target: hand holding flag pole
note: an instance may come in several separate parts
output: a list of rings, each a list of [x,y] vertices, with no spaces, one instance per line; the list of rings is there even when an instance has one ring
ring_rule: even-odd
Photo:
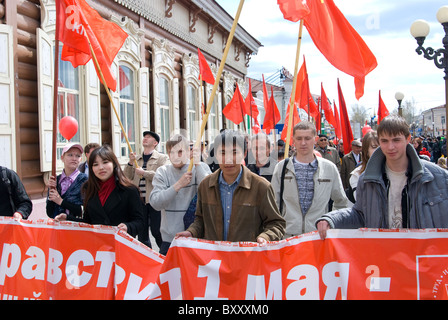
[[[227,42],[215,80],[213,88],[207,104],[207,108],[203,118],[199,134],[195,144],[195,148],[200,148],[201,140],[204,133],[207,122],[217,89],[218,89],[219,83],[226,61],[229,50],[232,43],[233,37],[235,33],[239,18],[244,4],[244,0],[240,0],[240,2],[233,23],[231,30],[229,34]],[[191,159],[188,169],[188,172],[191,172],[193,168],[193,159]]]

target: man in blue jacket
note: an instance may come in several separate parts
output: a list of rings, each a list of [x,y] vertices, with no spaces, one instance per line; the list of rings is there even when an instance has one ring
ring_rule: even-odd
[[[329,228],[344,229],[369,228],[385,228],[389,229],[402,228],[448,228],[448,175],[447,171],[427,161],[419,159],[415,150],[409,143],[411,139],[409,127],[403,118],[391,115],[382,120],[377,130],[380,146],[374,153],[368,163],[365,171],[359,180],[357,190],[357,200],[353,208],[342,209],[328,213],[317,220],[316,225],[322,239],[326,238],[326,232]]]

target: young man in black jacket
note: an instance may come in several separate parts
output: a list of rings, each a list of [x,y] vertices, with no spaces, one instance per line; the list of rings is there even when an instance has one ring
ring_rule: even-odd
[[[32,203],[28,196],[22,183],[16,172],[5,167],[0,167],[0,216],[11,216],[17,219],[27,219],[31,213],[32,209]]]

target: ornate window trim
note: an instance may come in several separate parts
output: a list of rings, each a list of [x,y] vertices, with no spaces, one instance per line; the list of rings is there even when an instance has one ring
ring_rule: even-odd
[[[203,99],[203,93],[201,96],[201,84],[198,78],[199,76],[199,61],[197,55],[188,54],[184,54],[182,60],[184,70],[183,75],[184,97],[184,101],[186,101],[185,109],[185,113],[187,118],[186,125],[186,129],[189,134],[191,140],[195,140],[197,138],[201,123],[202,114],[201,113],[201,107]],[[196,98],[195,96],[196,105],[193,112],[189,107],[189,86],[195,89]],[[195,124],[193,128],[190,127],[191,122]],[[193,120],[189,118],[194,117]]]
[[[154,110],[155,114],[155,119],[161,119],[161,106],[159,90],[159,79],[163,77],[168,80],[169,84],[168,88],[169,90],[169,95],[171,98],[169,102],[169,119],[170,117],[169,128],[170,136],[180,132],[179,105],[179,79],[176,78],[177,73],[174,67],[175,63],[175,55],[173,47],[168,42],[166,39],[154,39],[152,44],[153,68],[153,88],[155,99],[155,106]],[[156,132],[162,137],[162,123],[156,120],[155,127]],[[170,137],[166,137],[165,141],[161,140],[160,144],[163,151],[164,150],[165,142]]]

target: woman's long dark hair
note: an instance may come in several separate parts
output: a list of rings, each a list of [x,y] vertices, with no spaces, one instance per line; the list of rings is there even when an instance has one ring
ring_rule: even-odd
[[[120,185],[126,187],[134,187],[131,181],[127,178],[124,175],[117,158],[114,153],[112,149],[108,146],[101,146],[93,151],[90,156],[88,165],[89,167],[89,177],[87,182],[83,185],[84,207],[86,210],[88,201],[97,194],[100,189],[100,181],[93,172],[92,168],[95,161],[98,156],[103,160],[107,160],[113,163],[114,168],[113,170],[113,174],[116,180],[117,185]]]

